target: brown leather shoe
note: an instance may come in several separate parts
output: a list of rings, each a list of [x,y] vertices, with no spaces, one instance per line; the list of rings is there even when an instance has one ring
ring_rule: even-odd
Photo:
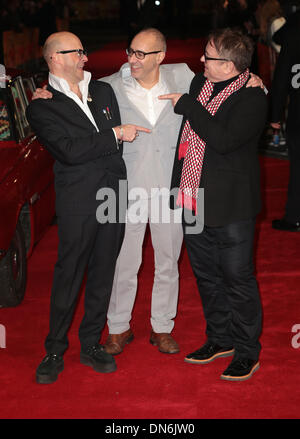
[[[134,336],[131,330],[131,329],[128,330],[120,334],[109,334],[105,344],[104,347],[106,352],[112,355],[116,355],[121,353],[123,350],[126,344],[129,344],[134,338]]]
[[[159,351],[163,353],[174,354],[172,353],[177,353],[180,351],[179,347],[177,343],[172,337],[169,333],[156,333],[152,330],[150,338],[150,343],[155,346],[158,346]]]

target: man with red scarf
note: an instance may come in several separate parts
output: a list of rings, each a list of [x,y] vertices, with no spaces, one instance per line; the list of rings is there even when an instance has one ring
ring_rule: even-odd
[[[221,376],[224,380],[239,381],[247,379],[259,368],[259,355],[261,347],[259,340],[262,316],[261,303],[253,266],[253,248],[256,216],[261,209],[258,149],[258,143],[266,122],[267,110],[267,99],[260,87],[246,88],[253,49],[252,42],[247,36],[236,30],[224,29],[213,32],[210,36],[201,60],[204,64],[204,73],[197,74],[191,84],[189,94],[168,94],[160,98],[172,100],[175,112],[184,116],[176,152],[172,178],[172,189],[177,188],[175,204],[183,207],[183,226],[186,247],[202,301],[206,323],[206,343],[194,352],[186,356],[185,362],[202,365],[221,357],[233,356],[231,363]],[[188,211],[199,216],[199,188],[204,190],[204,225],[202,233],[193,233],[186,219]]]

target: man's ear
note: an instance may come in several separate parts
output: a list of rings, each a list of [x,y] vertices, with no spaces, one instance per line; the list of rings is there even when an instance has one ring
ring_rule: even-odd
[[[230,74],[231,76],[231,74],[235,76],[236,72],[235,74],[236,71],[234,63],[231,61],[229,61],[224,63],[224,70],[226,74]]]
[[[59,57],[57,53],[55,51],[51,56],[50,58],[53,64],[54,63],[56,64],[61,62],[59,62]]]
[[[158,64],[161,64],[164,59],[166,55],[166,54],[165,52],[161,52],[157,54],[157,58]]]

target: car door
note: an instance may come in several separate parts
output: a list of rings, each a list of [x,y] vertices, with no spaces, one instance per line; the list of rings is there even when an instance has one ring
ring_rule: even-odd
[[[16,129],[19,140],[20,155],[22,157],[18,171],[20,190],[23,194],[24,201],[26,200],[26,208],[30,210],[32,220],[31,223],[31,243],[29,251],[31,250],[33,245],[38,241],[53,218],[54,217],[55,203],[53,165],[53,160],[49,153],[44,149],[33,132],[26,118],[25,111],[27,106],[32,98],[32,95],[35,89],[35,84],[32,77],[17,77],[11,84],[11,88],[16,117]]]

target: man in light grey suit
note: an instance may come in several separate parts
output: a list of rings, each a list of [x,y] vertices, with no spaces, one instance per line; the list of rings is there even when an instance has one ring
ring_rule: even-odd
[[[129,205],[125,236],[117,263],[108,314],[109,335],[105,345],[106,351],[114,355],[119,354],[133,338],[130,322],[137,289],[137,277],[142,259],[142,249],[147,223],[149,224],[155,259],[155,270],[152,294],[150,343],[158,347],[159,351],[166,353],[179,353],[179,346],[171,335],[177,308],[178,292],[178,268],[177,264],[182,244],[182,228],[180,220],[174,221],[173,211],[169,222],[159,218],[158,206],[168,206],[168,194],[178,134],[182,118],[174,113],[170,102],[159,100],[157,96],[171,92],[187,93],[194,74],[186,64],[161,65],[166,53],[166,42],[164,37],[157,29],[147,29],[139,33],[134,37],[128,50],[128,62],[122,66],[119,72],[101,79],[111,85],[117,97],[123,124],[131,123],[140,124],[150,129],[150,134],[139,133],[134,145],[125,143],[123,156],[127,169],[129,197]]]

